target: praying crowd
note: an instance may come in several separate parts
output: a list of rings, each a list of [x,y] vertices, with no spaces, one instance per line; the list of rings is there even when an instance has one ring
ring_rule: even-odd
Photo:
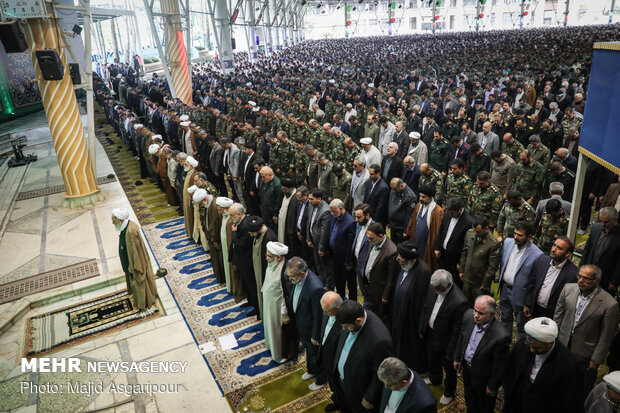
[[[278,364],[296,360],[303,350],[308,370],[302,377],[313,391],[328,385],[333,395],[324,411],[400,413],[437,411],[437,401],[429,386],[443,386],[439,405],[449,405],[455,398],[458,375],[463,379],[465,404],[469,413],[502,412],[620,412],[620,349],[617,291],[620,281],[620,178],[592,160],[585,161],[585,186],[578,210],[580,235],[590,234],[577,260],[574,242],[566,236],[573,199],[580,133],[585,108],[593,42],[618,39],[620,25],[307,41],[251,63],[245,53],[235,54],[235,72],[221,74],[218,61],[192,65],[193,102],[185,104],[173,98],[166,78],[127,77],[128,65],[108,65],[108,82],[95,78],[96,97],[111,125],[139,162],[142,178],[155,181],[184,218],[187,236],[210,253],[215,276],[249,317],[257,317],[264,324],[265,344]],[[609,371],[597,385],[598,372]]]

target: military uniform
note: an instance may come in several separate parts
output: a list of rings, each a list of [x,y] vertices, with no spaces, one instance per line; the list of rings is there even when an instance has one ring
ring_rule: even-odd
[[[353,170],[355,158],[360,155],[361,151],[360,147],[356,145],[352,148],[350,149],[345,147],[344,151],[345,157],[344,165],[345,169],[349,171]]]
[[[441,128],[443,132],[443,136],[448,138],[452,138],[454,136],[458,136],[459,134],[459,129],[457,125],[451,122],[448,126],[444,125]]]
[[[561,197],[565,200],[571,202],[572,200],[575,178],[575,173],[566,167],[565,169],[558,177],[551,172],[548,173],[545,181],[543,193],[546,194],[548,193],[550,183],[555,182],[560,182],[564,187],[564,195]]]
[[[430,146],[428,158],[430,166],[434,169],[441,172],[445,172],[447,169],[451,146],[447,139],[443,139],[439,140],[433,139]]]
[[[528,222],[534,222],[536,214],[532,206],[524,200],[522,199],[521,206],[514,208],[509,202],[505,202],[498,217],[497,224],[497,232],[505,238],[513,237],[516,222],[520,220],[524,220]]]
[[[468,197],[471,189],[473,185],[471,178],[465,174],[464,174],[457,178],[451,173],[447,175],[445,186],[445,194],[444,198],[446,201],[450,198],[460,198],[465,206],[467,204]]]
[[[342,200],[345,204],[345,209],[350,211],[351,205],[350,206],[351,200],[350,192],[352,179],[352,175],[345,169],[340,177],[333,174],[332,178],[333,186],[333,198]]]
[[[307,155],[301,150],[296,150],[294,154],[294,170],[295,176],[296,186],[304,185],[306,180],[306,176],[307,164],[309,159]]]
[[[514,160],[518,160],[520,157],[520,153],[524,150],[524,146],[519,142],[515,139],[512,143],[502,143],[501,147],[501,151],[512,158]]]
[[[502,204],[502,195],[496,187],[492,184],[487,188],[483,189],[477,182],[469,194],[467,205],[467,209],[471,215],[484,215],[488,220],[490,228],[495,228],[498,216],[501,210]]]
[[[443,193],[443,177],[441,173],[437,170],[433,169],[431,173],[427,176],[422,174],[420,178],[419,186],[427,186],[435,189],[436,193],[435,198],[436,204],[443,205],[445,199]]]
[[[542,217],[534,236],[533,241],[541,250],[545,254],[549,254],[556,238],[567,233],[569,217],[563,210],[563,215],[554,220],[554,219],[550,213],[545,213]]]
[[[472,229],[469,229],[466,234],[460,260],[460,272],[465,274],[463,282],[463,292],[472,306],[478,296],[483,294],[479,287],[489,289],[499,266],[501,255],[501,243],[494,237],[490,231],[486,233],[483,237],[477,237]]]
[[[527,200],[534,197],[534,203],[535,205],[540,196],[541,188],[544,178],[545,168],[540,163],[533,161],[529,164],[525,165],[520,162],[517,165],[515,175],[515,182],[512,188],[519,190],[524,199]]]
[[[561,122],[562,127],[564,136],[563,147],[568,148],[570,142],[570,138],[568,136],[568,130],[571,128],[575,128],[579,132],[581,129],[582,123],[582,119],[576,116],[573,117],[573,119],[569,119],[568,116],[564,116]]]
[[[490,158],[486,152],[482,151],[479,155],[472,154],[468,162],[467,163],[465,172],[472,180],[476,179],[477,174],[482,171],[489,171],[490,162]]]
[[[538,148],[534,148],[530,143],[527,148],[529,153],[532,155],[532,159],[540,163],[546,169],[548,166],[551,158],[549,149],[544,145],[541,144]]]

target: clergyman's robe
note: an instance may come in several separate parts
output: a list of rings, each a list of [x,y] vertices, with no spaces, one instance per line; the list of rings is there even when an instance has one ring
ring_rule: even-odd
[[[194,209],[192,199],[192,194],[189,195],[188,188],[194,185],[194,176],[197,172],[194,170],[192,170],[186,175],[183,187],[183,203],[184,219],[186,234],[189,238],[193,238],[194,224]]]
[[[146,247],[142,239],[139,225],[130,220],[126,228],[121,233],[119,239],[119,254],[122,266],[125,273],[127,288],[132,295],[135,306],[140,310],[146,310],[154,305],[158,295],[154,275],[152,269],[151,262]]]

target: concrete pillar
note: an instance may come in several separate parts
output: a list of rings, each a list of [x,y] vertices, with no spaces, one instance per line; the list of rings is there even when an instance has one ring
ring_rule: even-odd
[[[228,10],[226,0],[215,0],[215,12],[214,12],[216,24],[215,30],[219,31],[220,45],[221,48],[219,57],[220,59],[223,73],[231,73],[234,69],[234,65],[233,56],[231,35]]]
[[[270,27],[264,25],[262,30],[264,39],[265,47],[265,52],[269,57],[273,52],[273,46],[272,33]],[[269,25],[271,22],[271,15],[270,11],[273,0],[268,0],[269,4],[264,8],[264,12],[263,18],[261,22],[265,25]]]
[[[171,80],[175,90],[176,97],[186,104],[192,103],[192,96],[191,81],[188,69],[186,51],[182,27],[178,0],[160,0],[162,13],[167,14],[166,21],[167,40],[166,51],[170,67]]]
[[[56,21],[53,17],[46,19],[28,19],[24,26],[24,33],[28,45],[44,108],[49,125],[63,180],[66,190],[64,206],[71,207],[87,205],[104,199],[98,188],[95,175],[92,168],[83,128],[64,49],[60,44],[60,40],[57,36]],[[60,57],[64,65],[64,75],[61,80],[47,81],[43,79],[36,56],[36,51],[43,49],[54,49],[60,52]]]
[[[250,62],[256,62],[258,59],[258,50],[256,42],[256,34],[254,0],[245,0],[246,14],[245,12],[246,28],[245,26],[248,45],[249,56]]]
[[[269,11],[271,21],[269,22],[270,28],[273,51],[276,52],[281,50],[281,45],[279,35],[279,29],[275,24],[278,19],[278,15],[276,14],[278,2],[284,0],[269,0],[268,8],[270,9],[270,13]],[[273,25],[271,24],[273,21]]]

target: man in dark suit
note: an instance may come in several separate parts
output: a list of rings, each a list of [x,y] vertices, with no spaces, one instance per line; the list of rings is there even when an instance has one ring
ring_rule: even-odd
[[[287,262],[286,271],[287,276],[294,286],[290,296],[285,299],[288,314],[282,323],[287,324],[293,319],[301,342],[306,351],[307,372],[303,374],[302,379],[308,380],[321,374],[321,368],[317,359],[317,353],[320,338],[322,315],[320,300],[324,292],[323,285],[315,273],[309,270],[306,262],[298,257],[293,257]]]
[[[258,206],[257,192],[254,192],[254,197],[250,194],[254,185],[256,173],[254,169],[253,164],[257,157],[255,153],[256,146],[254,142],[247,142],[244,147],[239,162],[239,175],[242,183],[244,203],[249,212],[256,215],[261,215]]]
[[[385,182],[389,184],[394,176],[399,178],[403,175],[404,165],[403,160],[398,154],[399,149],[397,144],[395,142],[391,142],[387,148],[387,155],[383,159],[381,164],[382,178]]]
[[[464,394],[468,413],[493,413],[498,389],[501,383],[501,379],[505,361],[509,351],[511,336],[495,318],[496,303],[492,296],[482,295],[476,299],[473,310],[468,310],[464,313],[460,331],[455,348],[453,362],[455,370],[463,372]]]
[[[328,253],[329,231],[329,224],[331,216],[329,206],[323,199],[323,192],[318,189],[315,189],[310,192],[309,198],[310,208],[308,212],[308,218],[306,238],[306,243],[312,250],[315,269],[323,282],[327,282],[328,272],[330,269],[330,263],[326,254]]]
[[[362,258],[360,276],[358,281],[362,292],[364,296],[364,304],[385,322],[389,317],[388,306],[393,296],[394,280],[398,272],[398,264],[396,260],[397,250],[396,246],[391,239],[386,236],[384,226],[378,222],[373,222],[368,227],[366,234],[368,241],[367,250]]]
[[[441,404],[446,405],[452,402],[456,389],[456,371],[454,370],[452,357],[460,330],[463,314],[469,307],[468,301],[458,286],[453,284],[453,278],[450,272],[440,268],[431,277],[426,298],[419,325],[419,333],[426,345],[426,351],[430,375],[426,382],[441,387],[444,370],[446,375],[444,386],[444,392],[440,400]]]
[[[223,160],[224,149],[218,142],[214,136],[207,136],[207,144],[212,147],[210,157],[208,162],[211,172],[213,173],[214,181],[213,183],[220,193],[221,196],[226,196],[227,192],[225,183],[224,179]]]
[[[464,208],[463,201],[459,198],[449,198],[446,203],[446,212],[443,217],[442,222],[437,237],[434,253],[438,259],[439,267],[448,270],[459,287],[462,288],[462,285],[457,268],[463,248],[465,236],[468,230],[472,227],[473,219],[469,213]]]
[[[340,336],[343,332],[342,328],[336,321],[336,315],[343,302],[342,298],[335,291],[328,291],[323,294],[320,302],[323,313],[321,324],[319,345],[317,354],[317,358],[321,366],[321,375],[317,377],[316,382],[311,385],[312,390],[318,389],[328,382],[332,391],[335,387],[334,378],[331,374],[333,367],[336,349]],[[335,408],[340,408],[340,406],[336,406],[334,398],[332,400]]]
[[[233,222],[232,231],[232,242],[230,251],[229,260],[236,268],[241,277],[243,285],[247,298],[247,303],[242,304],[241,307],[252,306],[253,310],[246,315],[253,316],[258,315],[258,300],[256,278],[255,280],[252,258],[252,253],[253,239],[250,235],[247,226],[248,222],[248,218],[245,214],[245,210],[241,204],[235,203],[228,209]]]
[[[418,197],[419,182],[421,175],[419,165],[417,165],[412,157],[408,155],[404,159],[404,168],[402,178],[409,188],[411,188]]]
[[[373,212],[373,219],[383,224],[387,224],[388,207],[389,189],[388,185],[381,177],[381,168],[377,165],[373,165],[369,167],[369,179],[366,183],[365,192],[363,200],[363,203],[369,204]]]
[[[335,394],[338,404],[344,411],[361,412],[376,412],[381,399],[382,385],[376,373],[383,360],[392,354],[392,341],[388,330],[378,317],[370,311],[365,309],[357,302],[349,300],[342,304],[336,315],[337,321],[345,331],[339,338],[332,372],[337,384]]]
[[[283,177],[280,182],[282,187],[283,197],[278,220],[278,237],[280,240],[280,235],[283,235],[282,242],[289,247],[289,256],[302,256],[302,252],[301,240],[298,238],[296,225],[297,223],[298,199],[296,195],[296,191],[293,179],[289,177]],[[282,210],[286,202],[287,203],[284,213]]]
[[[542,412],[571,412],[579,413],[583,412],[583,375],[575,359],[568,349],[557,339],[558,333],[558,327],[554,321],[545,317],[540,317],[527,322],[525,326],[526,338],[518,341],[514,346],[505,363],[503,384],[504,390],[504,406],[503,413]]]
[[[575,283],[577,280],[578,268],[571,260],[571,256],[574,248],[574,245],[567,236],[560,236],[554,242],[549,256],[545,255],[541,255],[534,264],[532,274],[527,289],[523,311],[526,317],[547,317],[552,318],[554,314],[557,302],[564,285],[568,283]]]
[[[297,205],[295,223],[296,236],[301,242],[301,257],[305,259],[308,264],[312,267],[313,254],[311,249],[307,244],[307,225],[309,216],[309,212],[311,204],[309,202],[309,196],[310,192],[306,186],[301,186],[296,189]]]
[[[345,208],[344,202],[339,199],[333,199],[330,204],[331,217],[328,228],[329,236],[329,258],[331,261],[331,270],[326,289],[331,290],[335,285],[337,293],[344,298],[348,289],[348,298],[351,300],[357,300],[357,287],[356,276],[352,262],[352,247],[356,229],[356,223],[354,219]]]
[[[427,385],[417,372],[411,371],[403,361],[393,357],[388,357],[380,364],[377,374],[384,385],[381,401],[379,408],[379,412],[386,412],[386,407],[390,407],[388,411],[395,413],[437,413],[437,401],[434,395]],[[404,394],[401,398],[402,391]]]
[[[599,222],[592,225],[590,234],[583,252],[580,266],[591,264],[597,265],[603,272],[602,278],[600,284],[601,288],[615,295],[615,291],[620,283],[620,227],[618,224],[618,211],[613,207],[603,207],[599,213]]]
[[[421,140],[430,148],[434,135],[435,130],[439,129],[439,125],[435,122],[434,117],[430,112],[426,116],[426,123],[422,127]]]
[[[451,143],[450,155],[448,159],[450,163],[456,159],[462,159],[465,164],[468,162],[471,154],[470,150],[470,146],[466,143],[463,140],[460,136],[453,136],[450,141]]]

